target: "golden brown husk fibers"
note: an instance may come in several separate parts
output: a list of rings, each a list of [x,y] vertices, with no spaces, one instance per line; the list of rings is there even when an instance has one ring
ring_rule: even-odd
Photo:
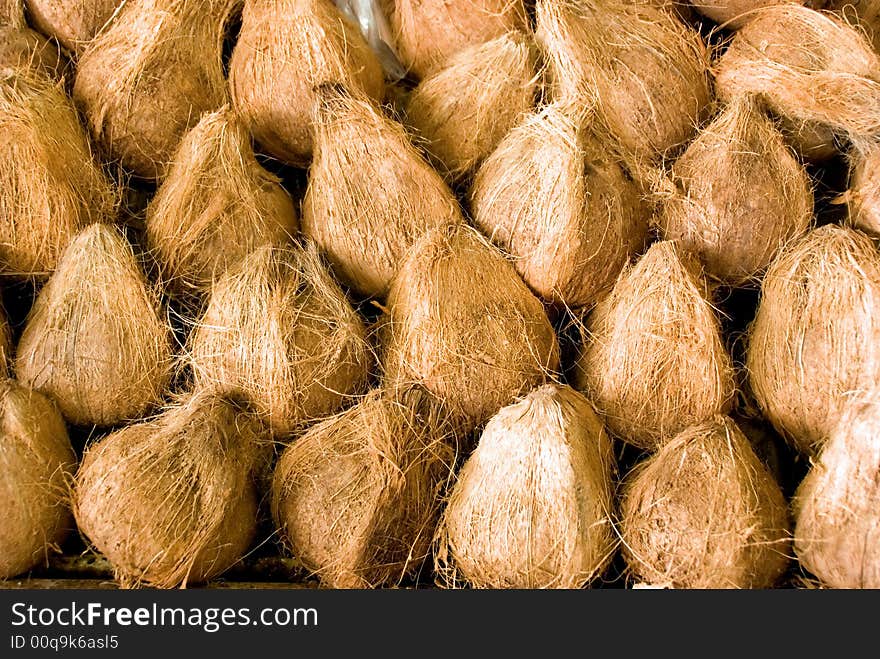
[[[497,150],[486,160],[476,175],[471,193],[471,206],[476,226],[513,257],[513,265],[534,292],[548,302],[574,307],[592,305],[610,287],[630,258],[643,249],[648,231],[649,210],[642,201],[640,189],[624,172],[612,155],[613,151],[597,125],[578,126],[555,104],[529,115],[503,139]]]
[[[25,18],[22,0],[0,0],[0,76],[7,71],[28,67],[41,71],[56,80],[61,78],[66,71],[67,61],[60,53],[56,44],[29,28]]]
[[[125,587],[148,586],[170,588],[203,582],[227,569],[246,553],[255,532],[258,501],[251,476],[264,457],[267,440],[262,423],[230,401],[205,391],[163,412],[160,416],[110,434],[88,447],[76,478],[74,509],[79,528],[112,564],[117,579]]]
[[[68,485],[76,468],[76,457],[70,443],[62,417],[48,398],[9,379],[0,381],[0,580],[13,577],[46,560],[50,552],[56,551],[74,525],[69,506]]]
[[[880,470],[880,393],[876,390],[851,402],[822,450],[818,460],[799,488],[794,503],[797,522],[795,530],[795,550],[801,564],[831,588],[880,588],[880,483],[877,476]]]
[[[453,56],[445,67],[421,82],[411,94],[406,111],[407,120],[427,142],[427,149],[453,179],[461,179],[475,169],[483,159],[491,153],[503,138],[533,106],[538,78],[535,71],[536,57],[530,38],[522,33],[509,33],[491,41],[468,48]]]
[[[452,474],[453,452],[444,435],[441,411],[426,390],[416,387],[397,393],[375,390],[352,408],[309,429],[285,450],[277,464],[272,490],[272,510],[288,551],[320,576],[323,586],[335,588],[362,588],[396,584],[419,569],[428,555],[444,489]]]
[[[653,244],[641,259],[622,273],[608,296],[600,302],[587,319],[583,350],[574,373],[575,386],[586,393],[604,416],[608,429],[627,442],[644,449],[657,449],[679,432],[729,409],[734,391],[734,377],[731,360],[721,339],[719,319],[709,300],[708,284],[696,260],[673,242],[663,241]]]
[[[74,53],[81,52],[86,45],[102,30],[125,0],[25,0],[29,16],[36,29],[48,36],[55,39],[68,50]]]
[[[880,238],[880,144],[870,141],[854,146],[850,155],[850,172],[849,189],[846,195],[848,206],[848,223],[852,226]]]
[[[880,53],[880,2],[876,0],[830,0],[824,4],[826,9],[831,10],[843,17],[845,21],[856,26],[865,33],[875,50]]]
[[[800,4],[806,4],[806,0],[690,0],[690,4],[701,14],[729,29],[739,29],[755,16],[755,11],[764,7],[781,4],[788,2],[796,2]]]
[[[612,475],[615,470],[611,442],[588,400],[568,386],[545,385],[531,392],[520,401],[501,409],[486,425],[478,445],[462,469],[453,488],[438,534],[437,571],[443,585],[456,586],[463,582],[479,588],[579,588],[600,575],[615,552],[616,538],[612,522]]]
[[[221,59],[225,25],[235,0],[139,0],[126,4],[108,28],[92,41],[79,58],[73,92],[74,99],[83,113],[92,136],[107,154],[142,178],[162,179],[183,136],[197,123],[202,113],[219,108],[225,102],[226,86]]]
[[[148,284],[130,245],[115,227],[95,223],[82,231],[65,251],[55,272],[39,293],[29,314],[17,350],[14,373],[21,382],[53,397],[66,418],[72,424],[108,426],[140,417],[161,400],[170,378],[172,361],[171,330],[160,310],[158,298]]]
[[[816,122],[854,138],[880,135],[880,58],[864,35],[833,14],[820,12],[791,3],[761,9],[737,34],[716,65],[716,91],[725,101],[742,94],[758,94],[774,112],[796,121]]]
[[[389,17],[401,61],[417,78],[424,78],[433,74],[446,66],[454,55],[470,47],[488,42],[508,32],[527,29],[528,21],[523,0],[395,0],[389,12]]]
[[[335,274],[347,286],[365,296],[383,296],[406,255],[420,236],[433,227],[463,222],[458,202],[440,176],[412,145],[402,126],[387,117],[368,98],[358,97],[336,85],[324,85],[317,90],[318,106],[316,120],[315,155],[302,208],[302,233],[316,243],[328,257]]]
[[[117,196],[110,181],[93,160],[87,136],[81,126],[75,110],[60,85],[36,71],[17,69],[0,74],[0,265],[5,272],[28,277],[44,278],[55,269],[59,256],[77,232],[92,222],[111,222],[116,214]]]
[[[859,231],[834,225],[827,225],[814,230],[784,250],[769,268],[762,285],[762,296],[749,336],[746,362],[752,392],[767,418],[800,451],[810,453],[819,448],[837,424],[848,398],[877,387],[880,366],[880,255],[871,240]]]
[[[349,22],[330,0],[246,0],[239,37],[230,62],[230,87],[235,108],[242,116],[256,140],[266,152],[293,165],[306,166],[311,158],[313,146],[313,121],[316,102],[315,87],[325,83],[336,83],[361,92],[379,102],[383,101],[385,90],[381,64],[355,25]]]
[[[253,154],[250,137],[242,123],[228,105],[215,112],[206,114],[183,140],[167,176],[147,209],[146,220],[147,243],[159,264],[162,278],[172,291],[185,297],[199,297],[209,292],[212,283],[259,246],[289,244],[298,227],[297,212],[293,202],[276,177],[260,166]]]
[[[622,507],[622,542],[624,557],[635,576],[651,585],[678,588],[770,588],[787,567],[790,544],[788,510],[780,487],[754,453],[748,441],[733,421],[726,417],[717,417],[712,420],[685,430],[631,472],[624,484]]]
[[[704,116],[710,99],[708,52],[697,31],[683,23],[666,8],[650,4],[615,2],[611,0],[539,0],[536,7],[537,26],[536,38],[548,63],[553,99],[567,106],[575,116],[594,106],[605,125],[637,166],[655,159],[691,138]]]
[[[372,357],[365,338],[366,332],[361,320],[329,273],[312,245],[288,250],[268,247],[260,247],[216,284],[207,307],[190,339],[190,358],[197,386],[235,392],[247,398],[278,436],[284,437],[302,424],[337,412],[349,397],[362,393],[366,388]]]
[[[391,287],[381,328],[383,373],[386,382],[394,386],[418,381],[443,401],[457,432],[468,433],[517,396],[546,381],[559,366],[559,347],[555,333],[540,302],[528,289],[502,254],[471,228],[460,225],[435,229],[426,234],[409,253]]]
[[[812,220],[813,200],[809,179],[803,167],[788,149],[780,132],[751,97],[739,97],[723,110],[698,136],[672,166],[659,217],[659,227],[664,238],[674,240],[683,248],[699,256],[709,275],[729,285],[738,286],[754,280],[765,270],[781,247],[806,232]]]

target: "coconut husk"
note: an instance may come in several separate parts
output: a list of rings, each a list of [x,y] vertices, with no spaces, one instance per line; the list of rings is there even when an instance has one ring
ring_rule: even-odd
[[[880,3],[876,0],[829,0],[825,6],[828,10],[832,10],[839,15],[848,23],[864,32],[875,51],[880,52]]]
[[[210,291],[211,284],[230,267],[260,246],[289,244],[298,227],[297,212],[293,202],[276,177],[261,167],[253,155],[249,133],[228,105],[217,111],[206,114],[182,141],[168,175],[148,207],[146,214],[146,241],[159,264],[162,278],[173,292],[184,297],[200,297]]]
[[[131,246],[115,228],[96,223],[82,231],[63,253],[57,269],[39,293],[29,314],[17,348],[15,363],[16,377],[24,384],[49,395],[55,400],[67,420],[76,425],[108,426],[140,417],[158,403],[168,384],[171,373],[171,330],[161,313],[157,296],[149,287]]]
[[[425,78],[437,72],[448,64],[453,56],[469,47],[486,43],[509,32],[528,29],[528,20],[523,0],[396,0],[389,16],[401,62],[418,78]]]
[[[230,86],[234,105],[261,147],[270,154],[293,165],[304,166],[310,162],[313,148],[313,121],[317,98],[314,88],[325,83],[343,84],[381,102],[385,93],[381,64],[357,28],[329,0],[245,0],[241,31],[230,62]]]
[[[850,157],[849,189],[845,196],[848,204],[848,212],[847,223],[852,226],[875,236],[880,236],[880,144],[872,142],[864,142],[853,148]]]
[[[620,3],[609,0],[539,0],[536,7],[536,38],[548,63],[553,99],[567,106],[574,117],[594,106],[604,124],[626,152],[634,167],[657,158],[691,138],[707,111],[710,98],[708,51],[698,32],[683,23],[667,8],[645,3]]]
[[[762,286],[762,298],[749,334],[746,364],[753,393],[764,414],[795,448],[808,454],[817,450],[835,427],[848,399],[877,385],[880,368],[880,317],[874,312],[880,303],[880,256],[869,238],[860,232],[835,225],[827,225],[816,229],[785,249],[769,268]]]
[[[742,94],[758,94],[773,112],[799,122],[815,122],[854,138],[880,135],[880,57],[873,50],[865,35],[836,16],[789,3],[761,9],[737,34],[716,65],[716,91],[725,101]]]
[[[36,29],[51,38],[55,39],[65,48],[74,53],[81,52],[88,44],[113,18],[117,9],[123,5],[126,0],[78,0],[70,2],[60,2],[56,0],[25,0],[31,21]]]
[[[1,380],[0,385],[0,519],[0,580],[13,577],[41,563],[46,563],[49,555],[56,551],[74,525],[69,506],[68,484],[76,467],[76,459],[62,417],[49,399],[10,380]]]
[[[386,117],[367,99],[354,96],[339,86],[329,85],[319,88],[314,161],[310,170],[310,179],[302,207],[302,232],[326,253],[336,275],[345,285],[365,296],[384,296],[401,262],[421,235],[433,227],[463,222],[458,202],[440,176],[411,144],[402,126]]]
[[[419,382],[444,402],[456,430],[464,435],[485,421],[499,409],[530,389],[547,381],[559,365],[559,347],[555,333],[540,302],[528,289],[502,254],[471,228],[459,225],[430,230],[410,251],[390,289],[385,314],[380,327],[384,379],[390,386]]]
[[[535,54],[530,39],[522,33],[509,33],[486,43],[474,45],[452,56],[445,67],[421,82],[412,93],[406,110],[407,120],[426,140],[428,149],[443,169],[454,179],[461,179],[475,169],[481,161],[493,151],[502,139],[534,105],[537,83]]]
[[[196,124],[202,114],[219,108],[226,99],[226,85],[222,62],[222,47],[226,22],[236,0],[140,0],[123,6],[112,23],[80,54],[73,90],[73,98],[83,113],[92,136],[106,153],[139,176],[148,179],[162,179],[185,133]]]
[[[87,137],[79,122],[76,112],[60,86],[34,70],[19,69],[0,75],[0,266],[7,273],[25,277],[44,278],[55,269],[59,256],[78,231],[92,222],[111,222],[116,215],[117,193],[108,178],[94,162]]]
[[[512,257],[514,267],[534,292],[548,302],[574,307],[590,305],[609,289],[630,258],[643,249],[647,236],[650,211],[642,201],[640,189],[622,170],[599,126],[578,127],[557,105],[550,105],[528,116],[510,132],[477,173],[471,193],[471,206],[476,225]]]
[[[672,241],[661,241],[651,246],[641,259],[622,273],[608,296],[599,303],[587,320],[583,349],[574,373],[575,386],[586,393],[604,415],[607,427],[620,438],[640,448],[655,450],[685,428],[702,422],[731,408],[735,385],[732,364],[721,337],[719,320],[710,302],[708,285],[697,261]]]
[[[718,417],[682,432],[632,471],[624,483],[621,526],[623,553],[633,576],[651,584],[677,588],[769,588],[778,580],[787,567],[790,544],[787,505],[779,486],[755,454],[748,441],[733,421],[725,417]]]
[[[689,0],[697,12],[720,24],[725,28],[735,30],[740,28],[753,18],[757,10],[768,6],[782,4],[786,2],[795,2],[805,5],[807,0]]]
[[[484,428],[478,445],[461,470],[452,491],[438,533],[437,571],[443,585],[456,586],[463,582],[478,588],[579,588],[601,575],[617,548],[612,519],[612,476],[615,469],[611,443],[590,402],[568,386],[545,385],[496,413]]]
[[[230,390],[247,398],[276,434],[283,437],[310,421],[337,412],[351,396],[362,393],[366,388],[372,361],[363,324],[337,284],[330,276],[313,246],[291,250],[263,247],[256,250],[215,285],[209,303],[190,339],[190,358],[197,387]]]
[[[272,511],[287,549],[319,576],[323,585],[332,588],[361,588],[396,585],[419,570],[429,552],[439,513],[441,494],[452,473],[453,452],[444,435],[441,411],[425,390],[417,387],[398,393],[375,390],[350,409],[312,427],[285,450],[278,462],[272,488]]]
[[[812,221],[813,201],[810,180],[804,168],[788,149],[781,134],[751,97],[738,97],[706,127],[672,166],[658,219],[661,234],[701,258],[708,274],[726,284],[737,286],[756,281],[783,245],[807,232]]]
[[[59,53],[58,46],[28,27],[25,17],[22,0],[0,0],[0,75],[26,67],[41,71],[55,80],[60,80],[66,72],[68,61]]]
[[[801,564],[831,588],[880,588],[880,485],[876,476],[880,470],[880,393],[875,390],[849,404],[822,450],[818,460],[799,488],[794,503],[796,520],[794,547]]]
[[[117,580],[125,587],[151,586],[161,588],[183,587],[205,581],[229,568],[247,551],[255,534],[258,502],[252,475],[265,457],[266,435],[262,424],[233,401],[202,391],[148,421],[125,427],[88,446],[77,475],[74,496],[74,510],[79,527],[95,548],[112,563]]]
[[[778,127],[784,136],[786,141],[803,160],[810,162],[823,162],[835,157],[840,151],[838,144],[839,138],[830,127],[822,123],[806,121],[800,121],[777,115],[775,119]]]

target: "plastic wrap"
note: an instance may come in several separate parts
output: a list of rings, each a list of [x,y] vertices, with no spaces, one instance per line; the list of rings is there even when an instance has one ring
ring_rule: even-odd
[[[405,68],[400,62],[395,52],[393,36],[388,21],[380,4],[380,0],[333,0],[337,7],[354,22],[358,25],[367,42],[376,53],[388,78],[394,81],[404,78],[407,72]]]

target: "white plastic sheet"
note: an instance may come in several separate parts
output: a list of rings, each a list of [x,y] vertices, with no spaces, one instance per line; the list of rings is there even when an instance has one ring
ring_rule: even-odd
[[[382,65],[387,77],[394,81],[402,79],[406,74],[406,70],[400,62],[395,52],[393,36],[387,19],[380,5],[380,0],[334,0],[337,7],[354,22],[358,25],[367,42],[376,53]]]

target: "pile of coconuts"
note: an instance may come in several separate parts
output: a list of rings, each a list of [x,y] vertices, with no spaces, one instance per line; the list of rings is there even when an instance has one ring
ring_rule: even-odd
[[[340,0],[0,0],[0,580],[56,577],[67,557],[100,554],[120,587],[186,588],[226,579],[301,581],[327,588],[879,588],[880,580],[880,61],[880,14],[871,2],[527,0],[375,0],[354,5]],[[260,559],[280,557],[285,573],[260,574]]]

